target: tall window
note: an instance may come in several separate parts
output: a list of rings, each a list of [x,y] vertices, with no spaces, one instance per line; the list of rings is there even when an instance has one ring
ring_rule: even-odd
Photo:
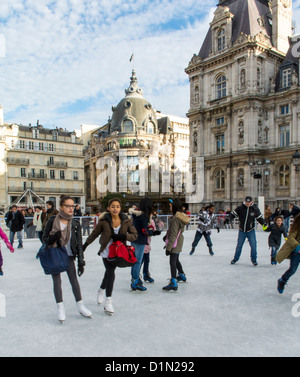
[[[292,73],[291,68],[289,68],[282,71],[282,88],[287,88],[291,86],[291,79]]]
[[[216,135],[216,152],[217,154],[221,154],[225,152],[225,137],[224,133],[222,134]]]
[[[284,164],[285,165],[281,165],[279,169],[278,181],[278,185],[282,187],[289,187],[290,181],[290,170],[289,166]]]
[[[220,30],[219,30],[217,39],[218,45],[218,51],[221,51],[225,49],[225,31],[226,30],[222,29]]]
[[[149,121],[151,122],[148,122],[147,127],[147,132],[150,133],[154,133],[154,126],[153,122]]]
[[[223,170],[220,169],[215,172],[214,183],[215,181],[215,188],[216,190],[225,189],[225,174]]]
[[[218,77],[216,83],[216,89],[217,89],[216,93],[217,99],[219,99],[223,97],[226,97],[226,77],[223,75],[222,75]]]
[[[123,132],[126,133],[131,133],[135,130],[133,128],[133,124],[132,120],[128,119],[126,119],[125,121],[124,119],[123,126]]]
[[[290,145],[290,126],[288,125],[283,125],[279,126],[279,141],[280,147],[286,147]]]

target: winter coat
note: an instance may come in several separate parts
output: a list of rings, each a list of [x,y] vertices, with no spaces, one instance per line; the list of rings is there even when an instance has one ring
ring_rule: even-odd
[[[55,216],[60,212],[54,208],[51,208],[47,210],[45,215],[43,216],[42,217],[43,220],[42,225],[42,230],[44,230],[48,221],[52,216]]]
[[[208,211],[202,211],[202,209],[199,213],[198,218],[199,223],[198,226],[197,231],[201,233],[206,233],[211,234],[211,229],[215,226],[218,228],[217,218],[215,214],[210,215]]]
[[[278,250],[281,244],[281,240],[282,234],[286,239],[287,235],[287,232],[285,226],[282,224],[279,228],[276,224],[272,224],[264,231],[269,232],[270,232],[269,239],[268,238],[269,247],[274,247]]]
[[[148,243],[146,246],[145,244],[144,253],[149,253],[151,250],[151,238],[152,237],[148,236]],[[155,225],[155,221],[152,219],[150,219],[150,223],[149,225],[151,229],[155,230],[156,226]]]
[[[239,230],[243,232],[248,232],[252,231],[255,227],[255,219],[262,225],[266,224],[259,209],[256,204],[252,204],[249,208],[244,204],[242,204],[242,205],[236,208],[235,211],[231,212],[228,216],[229,220],[238,217],[239,219]]]
[[[42,212],[39,213],[35,212],[34,215],[33,221],[33,225],[36,226],[36,231],[42,231]]]
[[[300,243],[300,229],[297,230],[289,233],[287,241],[283,245],[278,252],[276,256],[276,260],[279,264],[280,263],[284,260],[289,258],[291,253],[293,252]]]
[[[13,248],[9,241],[7,236],[4,231],[3,231],[1,227],[0,228],[0,238],[2,238],[2,239],[6,245],[10,250],[13,250]],[[0,253],[1,251],[1,244],[0,246]]]
[[[138,236],[136,240],[134,242],[138,244],[147,245],[148,245],[148,236],[152,236],[153,235],[152,231],[148,229],[149,218],[141,211],[138,211],[131,208],[130,210],[129,208],[129,213],[132,214],[133,224],[137,231]]]
[[[73,255],[74,259],[77,258],[78,260],[78,265],[84,265],[84,257],[82,245],[82,240],[81,227],[79,221],[73,218],[72,220],[71,229],[71,238],[70,245]],[[52,229],[54,220],[56,216],[51,216],[49,220],[47,221],[46,226],[43,233],[43,243],[47,245],[47,246],[51,246],[49,239],[49,236]]]
[[[87,239],[85,243],[88,245],[92,243],[100,234],[101,236],[99,240],[100,245],[100,249],[98,253],[100,255],[104,250],[107,246],[112,237],[113,231],[112,218],[110,213],[103,213],[99,218],[98,224]],[[132,219],[128,218],[127,214],[120,213],[121,222],[121,226],[118,234],[126,234],[126,241],[133,242],[137,239],[138,235],[136,230],[132,223]]]
[[[25,219],[21,212],[18,209],[14,214],[12,211],[8,213],[6,221],[6,223],[9,228],[12,232],[15,232],[22,231],[25,223]]]
[[[168,243],[166,247],[166,252],[169,253],[179,253],[182,251],[184,239],[183,234],[186,225],[190,222],[190,218],[188,216],[181,212],[177,212],[171,219],[169,224],[169,228],[167,234]],[[177,246],[173,248],[173,246],[177,238],[178,236],[177,245]],[[178,238],[179,231],[180,233],[179,237]]]

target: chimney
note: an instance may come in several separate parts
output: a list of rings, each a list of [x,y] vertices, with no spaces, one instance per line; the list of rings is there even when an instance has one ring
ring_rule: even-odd
[[[272,14],[272,36],[274,47],[281,52],[286,54],[289,48],[289,39],[292,35],[292,0],[272,0],[271,6]]]

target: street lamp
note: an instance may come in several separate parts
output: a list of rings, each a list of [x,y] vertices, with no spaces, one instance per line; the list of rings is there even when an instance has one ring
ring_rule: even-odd
[[[298,172],[300,172],[300,153],[297,151],[299,150],[297,150],[292,157],[293,158],[293,162],[295,167],[295,171]]]

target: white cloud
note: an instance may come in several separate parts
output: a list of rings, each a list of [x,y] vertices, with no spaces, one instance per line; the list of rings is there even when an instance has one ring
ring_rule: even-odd
[[[128,87],[131,71],[130,56],[134,50],[136,72],[145,97],[158,109],[165,113],[172,113],[183,116],[189,110],[189,89],[188,78],[184,70],[194,53],[198,53],[208,28],[216,2],[209,3],[203,0],[97,0],[0,0],[0,33],[4,34],[6,39],[6,58],[0,58],[0,102],[4,108],[5,113],[11,116],[6,120],[25,124],[39,119],[42,124],[51,124],[72,129],[79,127],[81,123],[105,123],[111,114],[111,106],[117,104],[124,95],[124,89]],[[85,99],[91,99],[92,105],[81,110],[72,108],[73,112],[68,112],[67,105]],[[300,0],[295,0],[293,11],[300,12]]]

